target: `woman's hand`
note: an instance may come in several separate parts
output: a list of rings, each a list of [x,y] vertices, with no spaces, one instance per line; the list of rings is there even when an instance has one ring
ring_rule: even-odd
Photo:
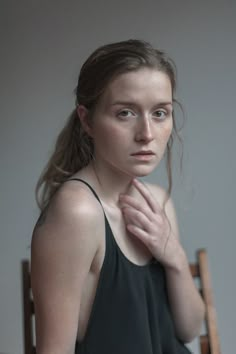
[[[162,263],[165,268],[166,280],[168,295],[176,332],[178,338],[184,342],[189,342],[200,332],[201,324],[204,317],[204,305],[190,273],[188,261],[184,251],[179,241],[177,222],[175,218],[174,208],[170,199],[166,204],[165,213],[148,188],[142,183],[134,178],[133,184],[144,200],[141,202],[135,198],[128,195],[122,195],[120,199],[121,207],[126,225],[129,232],[143,242],[157,260]]]
[[[145,185],[136,179],[134,179],[132,183],[146,201],[142,204],[135,198],[128,195],[120,195],[120,203],[127,229],[129,232],[143,242],[155,258],[165,266],[174,268],[179,261],[179,256],[183,254],[183,250],[181,246],[178,238],[174,233],[171,226],[171,223],[168,219],[166,214]]]

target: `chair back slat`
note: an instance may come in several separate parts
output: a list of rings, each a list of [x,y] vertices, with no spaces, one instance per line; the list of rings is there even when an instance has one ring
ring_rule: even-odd
[[[198,264],[190,264],[190,270],[193,277],[199,277],[199,268]]]
[[[24,342],[24,348],[25,354],[36,354],[36,349],[33,342],[33,323],[34,305],[33,301],[31,297],[31,289],[30,272],[30,268],[29,261],[27,260],[23,260],[22,263],[22,281],[23,303],[23,320]]]
[[[201,249],[197,251],[197,262],[194,264],[190,264],[190,270],[193,277],[199,280],[199,292],[203,299],[205,306],[206,312],[205,316],[205,320],[206,334],[199,337],[199,343],[201,354],[221,354],[219,339],[217,328],[216,311],[214,305],[212,288],[211,283],[207,253],[205,249]]]
[[[215,310],[213,297],[209,267],[206,250],[198,251],[198,258],[200,274],[202,285],[202,295],[204,299],[206,306],[206,323],[209,336],[210,347],[213,354],[220,354],[219,336],[218,335],[217,325],[216,310]]]
[[[209,340],[207,335],[201,335],[199,341],[200,339],[200,346],[201,354],[209,354],[211,353],[209,345]]]

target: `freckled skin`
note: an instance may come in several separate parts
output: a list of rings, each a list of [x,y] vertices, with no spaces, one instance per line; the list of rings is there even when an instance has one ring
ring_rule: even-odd
[[[170,80],[166,74],[152,69],[144,68],[137,71],[123,74],[114,79],[108,86],[98,104],[93,117],[90,133],[94,139],[96,164],[107,169],[112,170],[116,173],[126,174],[132,176],[144,176],[150,174],[159,163],[163,155],[172,130],[172,92]],[[138,161],[133,158],[131,154],[141,150],[152,150],[155,154],[154,158],[149,161]],[[157,114],[162,114],[162,117],[158,117]],[[120,104],[114,104],[117,102],[123,102]]]

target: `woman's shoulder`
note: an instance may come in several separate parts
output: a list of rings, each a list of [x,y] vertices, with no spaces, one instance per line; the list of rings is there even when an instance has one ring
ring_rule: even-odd
[[[103,212],[101,206],[99,202],[87,185],[78,180],[71,180],[64,182],[54,195],[51,201],[48,209],[48,213],[52,213],[56,214],[61,217],[70,218],[74,218],[80,221],[81,219],[91,222],[92,219],[100,218]]]
[[[41,215],[34,228],[33,237],[37,234],[37,238],[45,239],[52,238],[52,237],[58,240],[63,238],[69,240],[73,243],[90,238],[90,236],[96,229],[99,222],[102,224],[102,219],[101,217],[103,212],[97,200],[87,186],[77,181],[67,181],[59,188],[51,200],[48,206],[42,211]],[[94,236],[94,242],[95,240],[95,234]]]
[[[51,207],[54,208],[59,208],[63,212],[75,213],[80,215],[94,216],[97,214],[100,215],[101,211],[100,203],[86,184],[78,180],[71,179],[64,182],[57,192],[52,200]]]

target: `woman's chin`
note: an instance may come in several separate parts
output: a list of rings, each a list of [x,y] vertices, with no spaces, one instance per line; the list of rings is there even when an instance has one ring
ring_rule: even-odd
[[[151,166],[146,167],[146,166],[142,168],[140,167],[136,169],[134,169],[133,174],[134,177],[144,177],[149,175],[155,170],[156,166],[151,167]]]

